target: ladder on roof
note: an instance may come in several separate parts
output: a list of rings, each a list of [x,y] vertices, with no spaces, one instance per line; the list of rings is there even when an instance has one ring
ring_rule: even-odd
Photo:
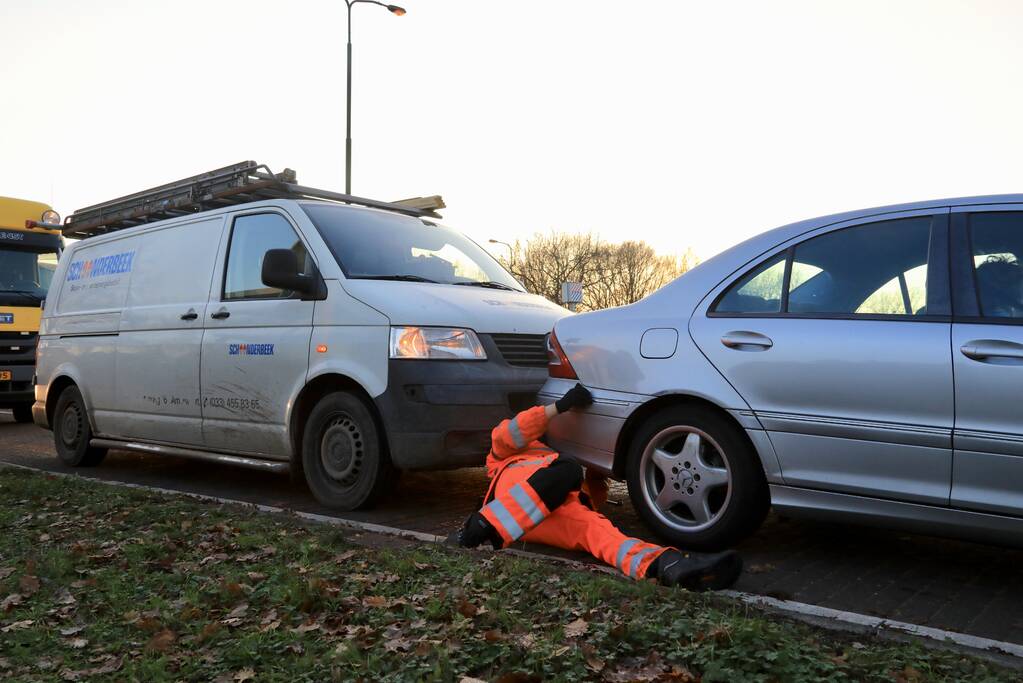
[[[65,237],[83,238],[104,234],[142,224],[219,208],[269,199],[314,199],[384,209],[412,216],[439,218],[436,209],[446,208],[440,196],[390,202],[381,201],[297,185],[295,172],[289,168],[276,175],[265,165],[251,160],[239,163],[77,210],[66,219],[62,231]]]

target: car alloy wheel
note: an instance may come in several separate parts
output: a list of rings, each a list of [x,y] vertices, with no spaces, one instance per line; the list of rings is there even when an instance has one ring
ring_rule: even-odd
[[[732,475],[728,459],[723,449],[705,432],[695,427],[679,425],[666,428],[655,435],[647,444],[640,461],[641,491],[651,510],[666,526],[687,533],[701,531],[715,524],[728,507],[732,492]]]

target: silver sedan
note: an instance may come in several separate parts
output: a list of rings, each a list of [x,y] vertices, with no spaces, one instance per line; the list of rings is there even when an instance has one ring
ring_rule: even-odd
[[[554,423],[549,435],[556,449],[627,483],[635,508],[651,528],[670,543],[701,550],[726,546],[755,531],[771,506],[784,513],[877,524],[999,542],[1023,541],[1023,194],[941,200],[870,209],[807,220],[763,233],[709,260],[634,305],[561,319],[550,338],[550,377],[539,398],[550,402],[579,381],[593,390],[595,405]]]

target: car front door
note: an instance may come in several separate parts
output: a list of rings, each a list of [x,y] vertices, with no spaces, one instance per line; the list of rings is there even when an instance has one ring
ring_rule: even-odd
[[[291,249],[298,254],[300,263],[312,263],[309,250],[288,218],[281,213],[264,211],[234,216],[222,262],[222,276],[207,309],[202,347],[201,374],[203,433],[206,446],[214,450],[253,453],[282,457],[288,454],[286,419],[288,404],[296,389],[303,385],[307,372],[314,302],[303,300],[299,294],[265,286],[261,277],[263,257],[269,249]]]
[[[956,419],[953,438],[954,458],[951,505],[966,509],[1023,516],[1023,403],[1020,399],[1023,386],[1023,205],[1001,205],[992,207],[968,207],[954,210],[952,220],[954,319],[952,333],[952,353],[954,358]]]
[[[953,420],[953,384],[949,342],[948,209],[932,212],[916,212],[831,226],[785,245],[747,273],[720,285],[691,319],[690,328],[697,345],[745,399],[767,431],[777,453],[786,485],[947,506],[951,476],[951,436]]]

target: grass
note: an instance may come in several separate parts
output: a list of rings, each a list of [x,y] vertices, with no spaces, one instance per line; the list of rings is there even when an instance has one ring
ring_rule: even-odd
[[[1018,675],[983,660],[909,644],[838,635],[774,617],[722,597],[698,595],[517,557],[406,543],[383,547],[356,543],[334,528],[263,514],[241,506],[227,506],[0,467],[0,677],[19,681],[84,680],[190,681],[457,681],[478,679],[506,683],[546,680],[571,681],[1018,681]]]

